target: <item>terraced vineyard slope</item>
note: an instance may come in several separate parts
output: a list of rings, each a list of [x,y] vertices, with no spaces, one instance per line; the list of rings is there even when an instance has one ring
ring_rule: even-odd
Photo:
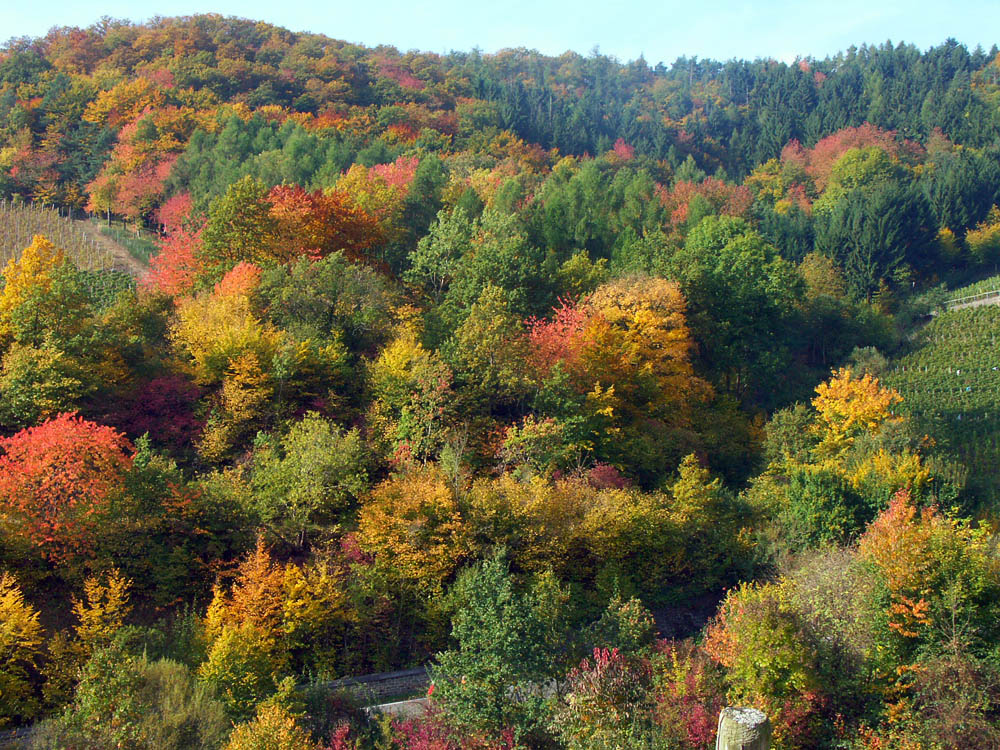
[[[93,295],[103,303],[109,303],[123,289],[133,286],[145,270],[143,265],[129,254],[128,250],[100,232],[96,226],[85,220],[75,220],[61,215],[56,209],[28,204],[0,201],[0,271],[13,258],[19,257],[24,248],[30,245],[35,235],[43,235],[61,249],[84,274],[85,282]]]
[[[978,295],[989,292],[1000,290],[1000,275],[995,275],[956,290],[948,295],[948,301],[955,300]]]
[[[955,291],[947,300],[945,305],[948,310],[968,307],[974,307],[986,305],[1000,304],[1000,276],[993,276]]]
[[[1000,448],[1000,305],[985,305],[951,310],[938,315],[920,331],[911,351],[893,362],[885,381],[900,392],[905,400],[901,408],[916,419],[922,430],[935,437],[942,446],[966,464],[969,470],[969,485],[985,504],[996,505],[1000,500],[1000,479],[996,472]]]
[[[64,217],[54,208],[0,201],[0,262],[5,265],[11,258],[19,256],[22,250],[31,243],[33,236],[42,234],[65,252],[78,268],[89,271],[111,270],[115,265],[115,254],[109,245],[98,241],[76,222]]]

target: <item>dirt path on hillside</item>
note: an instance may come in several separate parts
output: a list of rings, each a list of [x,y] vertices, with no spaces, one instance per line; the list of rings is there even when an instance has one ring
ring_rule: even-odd
[[[131,255],[127,248],[123,246],[110,237],[101,232],[101,225],[88,220],[73,219],[74,223],[94,241],[111,252],[114,259],[113,267],[115,270],[126,271],[138,280],[142,278],[148,271],[148,266]]]

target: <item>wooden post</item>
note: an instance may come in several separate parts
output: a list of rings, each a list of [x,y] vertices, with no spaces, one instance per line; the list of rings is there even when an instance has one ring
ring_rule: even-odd
[[[726,707],[720,714],[717,735],[716,750],[770,750],[772,727],[767,716],[759,709],[743,707]]]

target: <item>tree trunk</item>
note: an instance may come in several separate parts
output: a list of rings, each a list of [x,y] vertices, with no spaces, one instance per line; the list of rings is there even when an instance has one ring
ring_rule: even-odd
[[[720,713],[717,736],[716,750],[769,750],[772,731],[771,723],[765,714],[757,709],[741,707],[727,707]]]

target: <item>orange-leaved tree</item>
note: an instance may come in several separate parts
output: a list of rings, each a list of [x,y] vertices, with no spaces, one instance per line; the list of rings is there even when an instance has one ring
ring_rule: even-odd
[[[4,454],[0,459],[0,521],[32,545],[49,561],[58,562],[84,554],[91,547],[95,532],[114,495],[124,490],[124,477],[132,463],[132,447],[124,435],[110,427],[99,425],[71,414],[62,414],[38,426],[26,429],[0,441]]]
[[[358,539],[363,550],[375,555],[376,563],[384,563],[393,576],[420,593],[438,593],[445,582],[471,552],[470,532],[453,492],[442,472],[431,466],[391,476],[376,489],[360,509]]]
[[[289,261],[303,255],[318,258],[342,249],[347,259],[358,261],[366,259],[366,252],[381,241],[382,231],[378,220],[353,203],[346,193],[334,190],[309,192],[299,186],[281,185],[271,189],[268,196],[271,206],[270,212],[277,223],[277,241],[273,250],[273,260],[277,262]]]
[[[585,406],[574,415],[562,413],[544,414],[560,420],[574,419],[576,435],[571,442],[592,451],[595,458],[615,465],[653,485],[666,466],[671,468],[694,447],[689,444],[695,410],[711,398],[712,386],[695,374],[691,360],[693,341],[686,321],[686,302],[678,286],[669,280],[648,278],[615,280],[604,284],[579,304],[564,302],[550,321],[528,320],[530,355],[543,391],[552,389],[556,377],[566,377],[566,383]],[[586,414],[583,424],[577,417]]]
[[[958,639],[962,645],[992,643],[997,634],[997,599],[1000,594],[1000,566],[995,555],[993,529],[986,524],[974,525],[970,521],[947,517],[933,508],[918,509],[909,491],[904,489],[896,493],[886,510],[871,523],[859,543],[859,556],[879,572],[884,583],[888,604],[886,614],[887,640],[901,660],[914,657],[920,649],[935,645],[942,638]]]

